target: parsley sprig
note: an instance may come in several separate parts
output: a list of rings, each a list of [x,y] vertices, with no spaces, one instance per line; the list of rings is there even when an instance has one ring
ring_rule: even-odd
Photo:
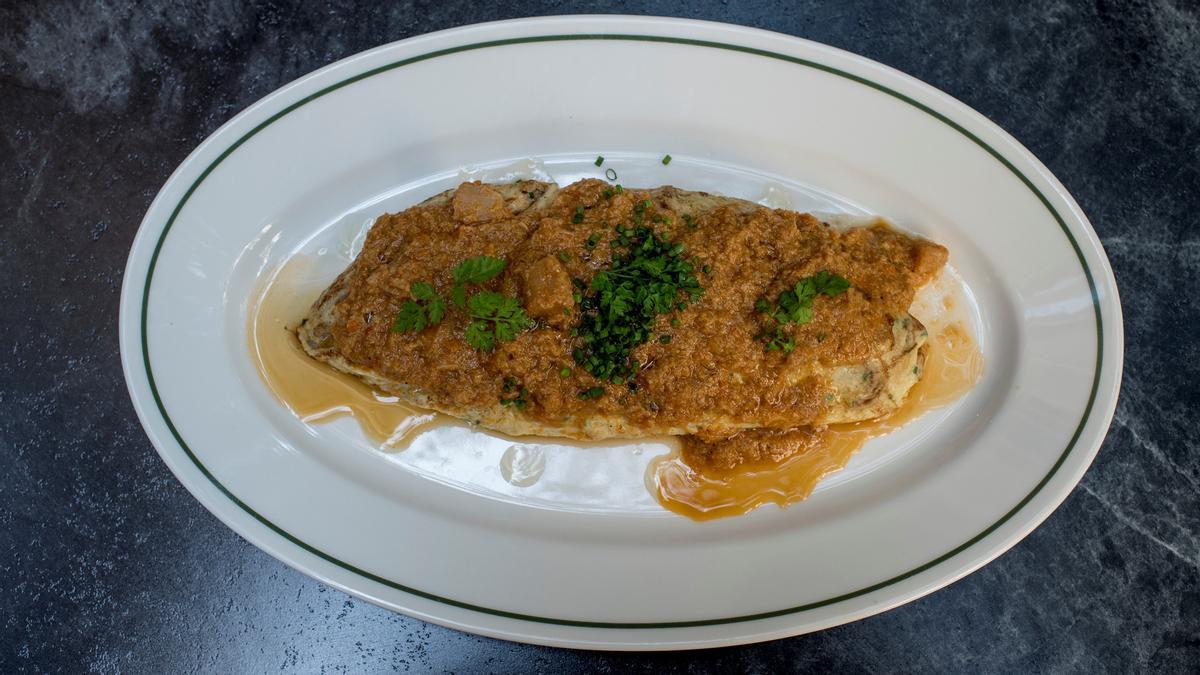
[[[625,228],[618,224],[613,242],[614,258],[610,267],[599,272],[593,277],[581,299],[581,316],[577,332],[583,343],[572,352],[575,362],[596,378],[616,384],[626,383],[636,375],[640,364],[629,355],[635,348],[651,339],[656,315],[684,309],[704,292],[694,273],[696,266],[682,256],[684,244],[671,242],[666,234],[658,235],[650,227]],[[596,398],[600,393],[593,388],[581,394],[581,398]],[[646,203],[636,214],[638,221],[650,204]],[[617,248],[623,248],[626,252],[617,255]]]
[[[447,307],[445,300],[438,296],[432,285],[426,282],[416,282],[410,285],[410,294],[414,297],[402,304],[394,320],[393,328],[394,332],[421,332],[426,326],[439,324],[444,317]]]
[[[513,340],[520,331],[533,327],[534,323],[525,313],[515,297],[507,297],[499,293],[488,291],[481,291],[471,296],[467,301],[467,310],[471,320],[466,330],[465,337],[470,345],[483,351],[492,351],[497,341],[504,342]]]
[[[505,260],[487,256],[477,256],[463,261],[451,272],[455,283],[451,293],[451,298],[455,305],[461,308],[466,306],[465,284],[482,284],[500,274],[505,268],[507,264]]]
[[[491,352],[497,341],[511,341],[521,331],[533,326],[533,321],[528,318],[516,298],[489,291],[480,291],[468,297],[466,285],[485,283],[500,274],[508,264],[505,260],[488,256],[478,256],[463,261],[451,271],[454,281],[449,300],[457,307],[466,311],[471,320],[466,330],[465,339],[473,348]],[[415,282],[409,286],[412,298],[401,305],[393,324],[393,332],[420,332],[428,326],[437,325],[442,321],[449,306],[429,282]]]
[[[804,325],[813,319],[813,300],[819,295],[836,296],[846,291],[850,286],[849,280],[824,270],[814,275],[800,279],[793,288],[783,291],[773,304],[762,297],[755,304],[755,310],[767,316],[768,325],[755,337],[763,342],[766,349],[790,353],[796,348],[795,340],[784,331],[787,324]]]

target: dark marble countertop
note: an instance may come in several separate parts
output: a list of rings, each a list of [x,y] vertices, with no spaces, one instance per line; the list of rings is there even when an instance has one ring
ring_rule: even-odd
[[[878,672],[1198,672],[1200,661],[1200,366],[1200,13],[1194,0],[1061,2],[753,1],[533,2],[257,3],[171,0],[135,7],[116,2],[0,3],[0,287],[14,304],[0,332],[0,672],[233,672],[300,671],[573,672]],[[291,570],[242,540],[202,508],[170,474],[143,434],[124,390],[115,327],[124,260],[142,215],[170,172],[201,140],[243,107],[302,74],[360,50],[428,31],[505,17],[602,11],[697,17],[773,29],[851,50],[903,70],[961,99],[1011,132],[1055,172],[1088,213],[1112,260],[1123,300],[1127,344],[1123,390],[1111,432],[1082,484],[1040,528],[994,563],[945,589],[888,613],[813,635],[744,647],[675,654],[602,654],[519,645],[446,630],[362,603]]]

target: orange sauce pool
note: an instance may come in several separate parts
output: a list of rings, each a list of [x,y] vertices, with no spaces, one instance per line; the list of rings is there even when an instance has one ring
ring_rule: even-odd
[[[678,449],[651,461],[646,475],[647,485],[666,509],[696,520],[707,520],[743,514],[769,502],[784,506],[805,500],[823,477],[844,467],[855,452],[870,438],[890,433],[932,409],[954,402],[975,384],[983,372],[983,359],[969,332],[961,324],[953,323],[940,328],[931,327],[922,377],[899,410],[883,419],[813,430],[804,450],[779,463],[742,465],[731,470],[697,469],[686,464]],[[455,420],[439,413],[406,405],[393,396],[378,393],[357,379],[310,358],[302,349],[293,330],[325,286],[312,283],[313,260],[299,257],[291,259],[257,292],[250,307],[247,334],[249,348],[258,373],[272,394],[304,423],[323,423],[347,415],[357,420],[366,436],[385,450],[402,450],[419,434],[434,427],[456,424]],[[587,443],[554,437],[552,443],[579,445],[584,452]]]
[[[954,323],[930,332],[922,378],[914,386],[901,408],[885,418],[852,424],[831,425],[823,430],[812,430],[803,450],[778,463],[747,464],[726,470],[708,468],[698,469],[687,465],[679,449],[655,459],[647,471],[647,484],[663,506],[669,510],[696,520],[707,520],[743,514],[769,502],[784,506],[806,499],[823,477],[844,467],[853,455],[869,439],[892,432],[927,412],[955,401],[974,385],[983,372],[982,356],[969,332],[960,324]]]
[[[350,416],[357,420],[367,437],[385,449],[402,450],[419,432],[444,423],[449,419],[439,413],[408,406],[392,396],[376,392],[356,378],[337,371],[309,357],[302,349],[294,330],[324,287],[313,285],[309,271],[314,261],[298,257],[291,260],[257,293],[249,311],[248,336],[250,351],[260,377],[275,397],[305,423],[327,422],[339,417]]]

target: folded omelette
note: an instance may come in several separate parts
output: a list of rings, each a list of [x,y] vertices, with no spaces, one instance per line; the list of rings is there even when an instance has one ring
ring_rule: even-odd
[[[501,184],[465,183],[402,212],[378,218],[357,258],[322,295],[296,331],[306,353],[408,403],[441,412],[505,434],[595,439],[685,435],[717,462],[732,466],[742,459],[720,448],[761,448],[795,429],[878,418],[896,410],[922,373],[926,329],[907,312],[917,290],[935,276],[948,258],[944,246],[898,231],[877,218],[851,228],[838,228],[811,215],[673,187],[627,189],[594,179],[562,187],[538,180]]]

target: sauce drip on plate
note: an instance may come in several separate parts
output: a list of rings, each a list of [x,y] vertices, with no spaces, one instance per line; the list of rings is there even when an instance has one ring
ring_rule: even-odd
[[[322,287],[312,283],[308,274],[312,261],[296,257],[285,264],[257,296],[249,311],[248,336],[251,354],[261,378],[275,397],[305,423],[327,422],[342,416],[350,416],[357,420],[367,437],[385,449],[401,450],[421,431],[446,422],[448,418],[438,413],[405,405],[394,396],[378,393],[354,377],[334,370],[304,354],[294,331],[295,326],[306,313]]]
[[[741,465],[731,469],[716,469],[687,459],[686,445],[652,461],[646,474],[647,486],[666,509],[693,519],[704,520],[743,514],[769,502],[783,506],[805,500],[823,477],[842,468],[867,440],[894,431],[928,411],[957,400],[976,383],[983,371],[982,357],[968,330],[957,322],[942,326],[930,326],[922,377],[899,409],[884,419],[787,432],[791,453],[783,461]],[[394,396],[378,393],[362,382],[313,359],[303,351],[293,330],[324,286],[311,281],[312,260],[298,257],[285,264],[256,297],[249,311],[248,338],[251,354],[260,376],[275,397],[305,423],[322,423],[348,415],[357,420],[366,436],[385,450],[402,450],[417,435],[429,428],[456,423],[451,417],[403,404]],[[553,444],[571,444],[569,440],[555,437]]]
[[[892,432],[932,409],[946,405],[956,400],[974,385],[983,372],[983,359],[971,335],[961,324],[954,323],[931,332],[925,357],[924,374],[898,410],[885,418],[852,424],[832,425],[824,429],[802,429],[789,433],[788,442],[796,448],[790,456],[778,463],[745,464],[729,469],[716,469],[688,461],[686,447],[658,458],[650,465],[647,475],[648,486],[666,509],[696,520],[706,520],[742,514],[769,502],[783,506],[805,500],[823,477],[844,467],[853,455],[869,439]]]

